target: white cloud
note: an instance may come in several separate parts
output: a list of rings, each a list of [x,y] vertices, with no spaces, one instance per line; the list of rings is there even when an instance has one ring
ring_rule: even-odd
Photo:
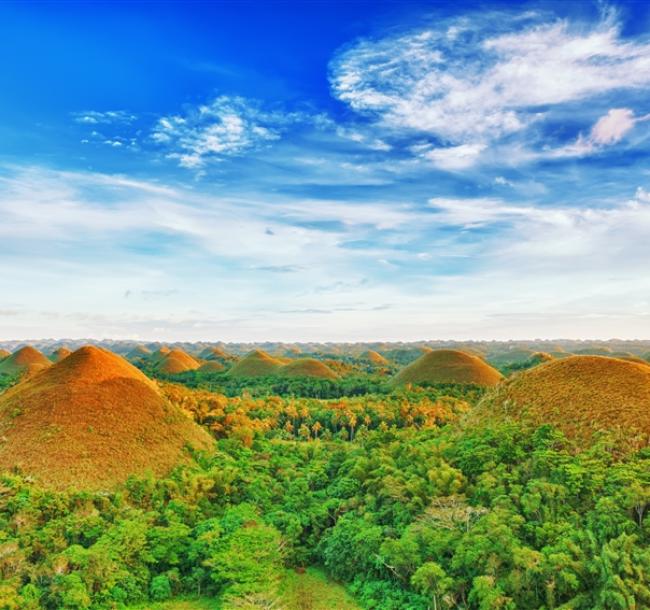
[[[487,146],[481,143],[475,143],[473,144],[464,144],[441,148],[430,148],[426,150],[420,150],[420,154],[439,168],[452,171],[465,169],[474,165],[482,152]]]
[[[228,156],[238,155],[257,146],[279,139],[282,131],[289,123],[298,119],[299,115],[264,110],[256,103],[240,97],[219,96],[210,103],[194,108],[189,108],[184,115],[174,115],[161,118],[153,130],[152,139],[167,150],[167,157],[177,159],[181,166],[192,169],[201,168],[210,160],[218,160]]]
[[[124,110],[112,110],[110,111],[89,111],[73,113],[74,120],[78,123],[89,125],[121,123],[131,123],[137,119],[137,116]]]
[[[635,117],[634,111],[628,108],[612,108],[604,115],[600,117],[592,127],[590,133],[586,136],[580,134],[575,142],[559,148],[548,150],[539,155],[557,158],[561,157],[584,156],[598,152],[609,146],[617,144],[634,128],[637,123],[644,122],[650,120],[650,115]]]
[[[577,102],[618,90],[647,89],[650,85],[650,42],[623,40],[618,24],[609,16],[596,25],[574,24],[564,20],[543,21],[539,16],[528,14],[522,17],[504,14],[462,19],[458,24],[445,23],[376,40],[362,40],[341,52],[330,65],[330,77],[333,94],[357,111],[371,115],[386,129],[431,134],[451,148],[447,153],[440,145],[429,154],[440,166],[455,169],[479,160],[487,145],[508,135],[522,132],[539,121],[555,106]],[[595,126],[591,136],[596,144],[605,145],[619,141],[631,127],[632,116],[623,109],[614,109]]]

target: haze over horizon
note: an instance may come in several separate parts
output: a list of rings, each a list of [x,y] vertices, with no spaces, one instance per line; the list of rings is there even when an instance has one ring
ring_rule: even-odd
[[[424,3],[250,3],[244,12],[239,4],[104,4],[4,2],[0,7],[0,50],[3,54],[0,126],[0,340],[105,337],[151,341],[293,342],[550,339],[561,337],[596,340],[650,338],[650,164],[650,6],[632,2]]]

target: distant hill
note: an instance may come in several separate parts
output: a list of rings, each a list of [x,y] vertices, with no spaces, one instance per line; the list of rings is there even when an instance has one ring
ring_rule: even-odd
[[[198,370],[201,372],[220,372],[226,369],[221,362],[214,360],[209,360],[200,365]]]
[[[627,433],[635,431],[650,435],[650,366],[626,360],[600,356],[573,356],[541,365],[514,376],[485,397],[479,406],[479,410],[486,417],[493,418],[500,415],[510,415],[528,420],[535,424],[551,423],[572,437],[588,440],[596,430],[621,429]]]
[[[149,470],[158,475],[165,473],[181,459],[185,444],[204,449],[212,445],[210,436],[181,412],[167,403],[160,394],[155,383],[121,357],[101,348],[82,347],[60,362],[24,381],[0,396],[0,433],[5,440],[0,446],[0,469],[18,469],[37,478],[48,486],[61,489],[73,484],[76,488],[103,489],[121,483],[131,474],[143,474]]]
[[[308,377],[328,379],[335,379],[339,376],[324,363],[314,358],[299,358],[279,368],[276,374],[283,377]]]
[[[473,384],[485,386],[496,385],[502,378],[501,374],[479,357],[456,350],[434,350],[424,354],[414,362],[402,369],[393,379],[393,383],[397,385],[409,383],[446,383]]]
[[[31,346],[25,346],[4,359],[0,363],[0,374],[23,377],[32,375],[47,367],[51,366],[51,361],[39,351]]]
[[[200,363],[187,353],[180,349],[173,349],[157,362],[155,367],[157,371],[168,374],[176,374],[192,370],[196,370],[200,367]]]
[[[279,368],[285,364],[283,360],[272,357],[267,353],[261,350],[254,350],[246,355],[240,360],[229,370],[228,375],[235,377],[257,377],[277,374]]]
[[[389,365],[389,361],[383,356],[379,353],[373,350],[368,350],[362,354],[361,359],[371,363],[376,366],[385,366]]]
[[[63,346],[51,353],[49,357],[52,362],[59,362],[71,354],[72,350],[64,346]]]
[[[0,350],[0,361],[11,355],[11,353],[9,350],[1,349]]]
[[[131,361],[137,361],[145,359],[151,356],[151,351],[145,346],[140,344],[136,346],[132,349],[126,354],[126,358]]]

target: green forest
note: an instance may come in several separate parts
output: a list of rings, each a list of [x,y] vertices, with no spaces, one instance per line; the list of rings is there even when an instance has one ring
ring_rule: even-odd
[[[282,390],[277,379],[255,380],[250,389],[226,387],[222,394],[206,388],[215,381],[194,374],[163,385],[167,399],[181,405],[216,438],[216,452],[198,452],[166,477],[132,477],[117,491],[52,491],[15,472],[0,479],[0,606],[3,610],[74,609],[315,608],[321,594],[287,600],[287,591],[304,577],[337,588],[331,607],[383,610],[501,609],[578,610],[639,610],[650,607],[650,525],[646,515],[650,493],[650,449],[620,454],[609,436],[602,434],[585,448],[549,425],[532,426],[513,420],[467,425],[464,415],[473,408],[485,390],[474,386],[449,384],[389,389],[371,377],[364,392],[349,389],[361,384],[303,380]]]

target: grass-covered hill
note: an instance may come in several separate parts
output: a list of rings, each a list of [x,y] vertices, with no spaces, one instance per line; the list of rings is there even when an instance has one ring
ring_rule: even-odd
[[[49,357],[52,362],[59,362],[68,356],[73,352],[68,347],[62,346],[57,349],[51,353]]]
[[[314,358],[299,358],[281,366],[276,370],[276,374],[281,377],[291,377],[295,378],[302,377],[309,377],[325,379],[335,379],[339,376],[333,370],[324,363]]]
[[[181,349],[176,348],[171,350],[161,358],[156,360],[155,365],[156,370],[165,374],[177,374],[197,369],[200,367],[200,363],[194,358]]]
[[[63,488],[70,486],[81,488],[102,489],[125,481],[128,475],[150,472],[163,475],[181,459],[186,444],[205,449],[211,445],[209,435],[163,399],[155,383],[121,357],[97,347],[85,347],[0,395],[0,428],[3,441],[0,445],[0,469],[18,469],[50,487]]]
[[[620,430],[629,438],[640,432],[647,439],[650,435],[650,366],[628,360],[599,356],[572,356],[567,358],[546,363],[515,375],[486,396],[479,407],[479,413],[489,418],[505,415],[537,424],[550,424],[562,430],[569,436],[588,442],[596,431],[603,430]]]
[[[449,384],[470,384],[482,386],[493,386],[500,382],[503,375],[479,357],[456,350],[433,350],[425,353],[414,362],[402,369],[393,379],[394,385],[401,385],[410,383]]]
[[[253,350],[233,365],[228,374],[233,377],[262,377],[277,374],[279,370],[285,363],[283,360],[276,358],[261,350]]]
[[[52,365],[51,361],[42,353],[38,350],[31,346],[25,346],[4,359],[0,363],[0,375],[4,375],[16,377],[30,376]]]

